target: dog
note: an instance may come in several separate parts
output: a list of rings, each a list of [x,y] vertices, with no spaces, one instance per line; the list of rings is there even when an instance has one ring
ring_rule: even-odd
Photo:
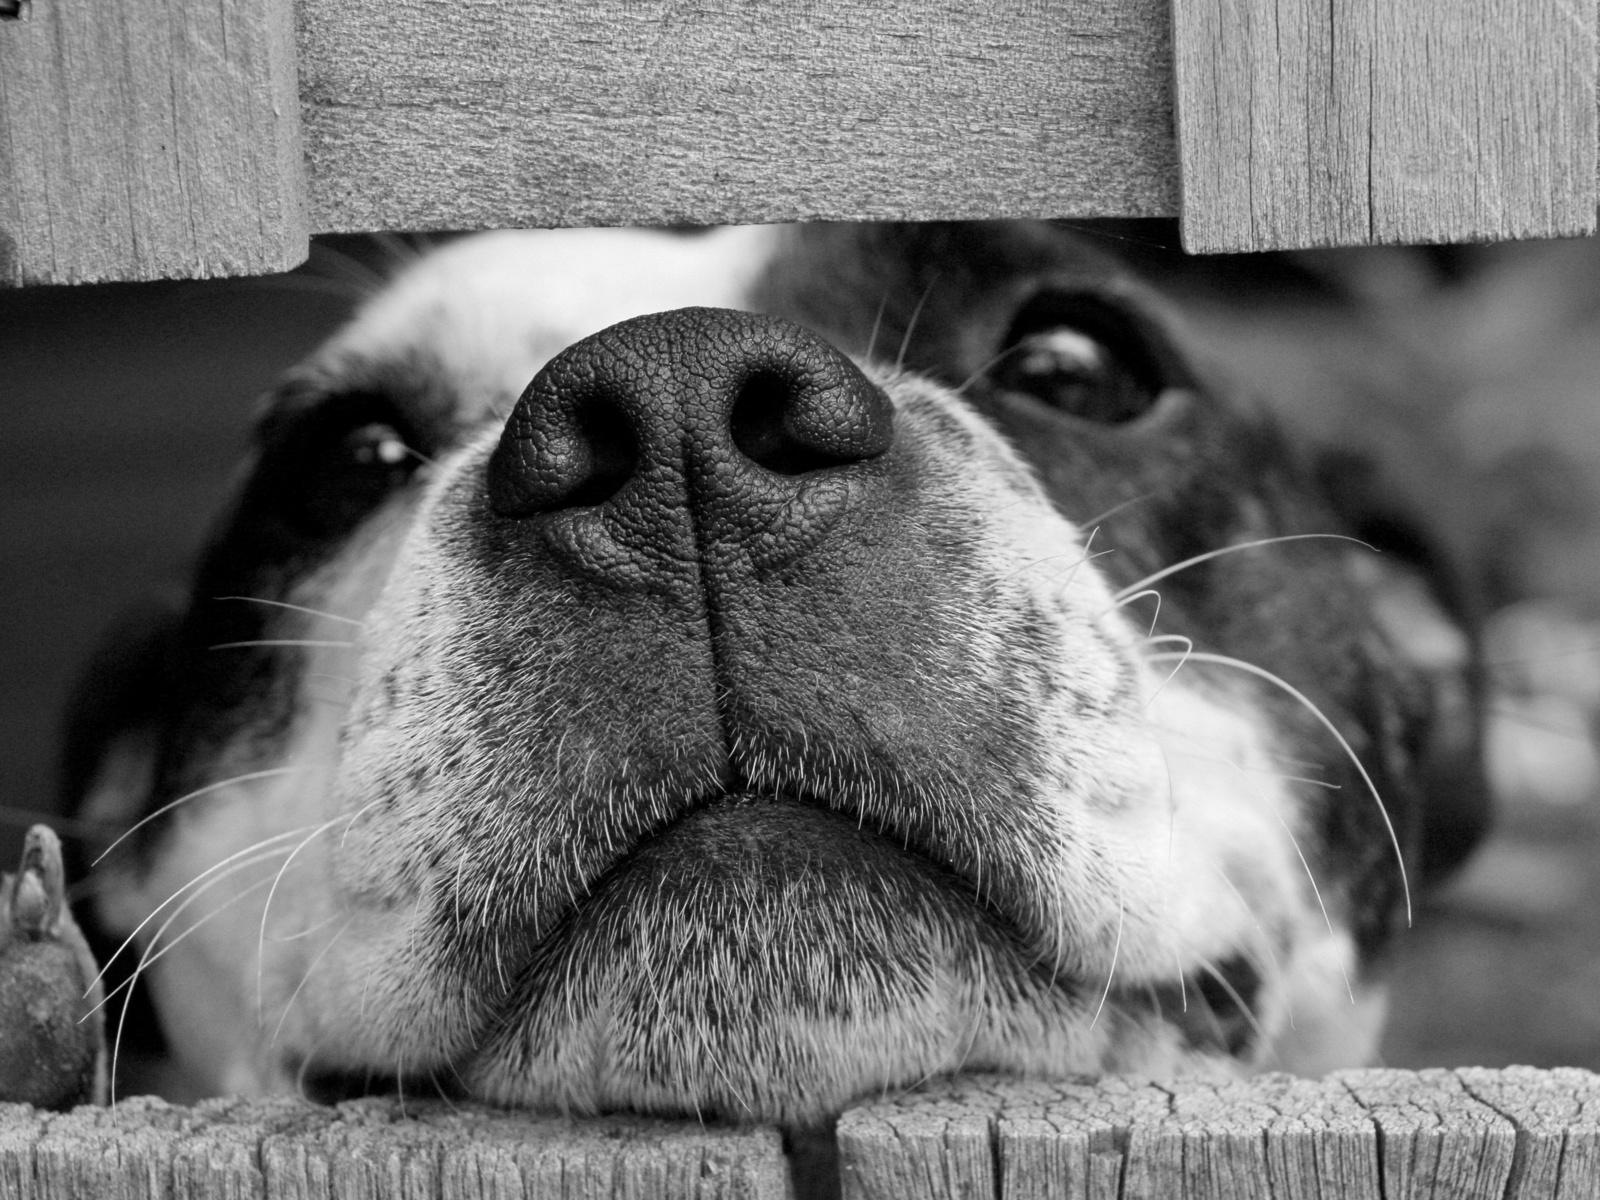
[[[1148,267],[1133,272],[1100,240],[1058,223],[501,232],[449,242],[404,270],[268,397],[251,460],[181,603],[120,627],[92,667],[68,731],[69,790],[83,817],[126,831],[97,867],[93,920],[153,995],[172,1059],[194,1093],[345,1095],[393,1088],[580,1114],[626,1110],[816,1127],[857,1099],[962,1070],[1033,1076],[1318,1071],[1371,1061],[1383,1018],[1383,967],[1417,888],[1461,859],[1483,826],[1472,639],[1423,558],[1355,538],[1383,528],[1227,380],[1224,348],[1204,345]]]

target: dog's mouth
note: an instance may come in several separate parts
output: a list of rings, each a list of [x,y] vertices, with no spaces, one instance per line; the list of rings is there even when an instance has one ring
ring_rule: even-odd
[[[577,900],[511,978],[468,1061],[424,1077],[310,1068],[301,1076],[306,1095],[324,1102],[384,1091],[581,1110],[607,1110],[624,1091],[649,1111],[784,1121],[836,1106],[839,1096],[908,1085],[930,1075],[1018,1067],[995,1059],[996,1029],[1052,1011],[1089,1046],[1116,1025],[1167,1026],[1188,1049],[1221,1057],[1249,1053],[1261,977],[1244,955],[1153,982],[1070,974],[1032,949],[1014,923],[969,879],[942,864],[908,838],[808,799],[737,792],[716,796],[639,843]],[[1117,1069],[1096,1053],[1082,1061],[1082,1070]],[[592,1099],[573,1081],[593,1078]]]
[[[1033,966],[1039,963],[1015,921],[986,894],[982,883],[959,873],[911,834],[816,798],[733,790],[709,797],[642,839],[608,867],[542,938],[519,972],[505,1009],[515,1015],[550,1001],[549,989],[570,987],[577,974],[597,981],[613,971],[651,972],[670,995],[709,977],[762,984],[765,970],[781,964],[791,1000],[829,1004],[841,981],[887,957],[881,943],[909,942],[919,930],[972,940],[968,953],[994,952]],[[872,993],[882,992],[885,980],[872,979]]]
[[[507,976],[479,1031],[471,1057],[426,1080],[313,1069],[305,1081],[308,1094],[325,1099],[401,1087],[412,1094],[436,1091],[511,1104],[604,1111],[625,1095],[646,1109],[786,1121],[833,1108],[845,1097],[954,1071],[1020,1068],[998,1054],[1020,1023],[1057,1025],[1082,1046],[1073,1054],[1086,1070],[1115,1069],[1098,1047],[1118,1025],[1170,1026],[1190,1049],[1228,1056],[1246,1048],[1258,977],[1243,959],[1207,967],[1160,984],[1073,975],[1041,956],[974,881],[935,860],[909,838],[808,799],[734,792],[708,800],[639,843],[607,870]]]

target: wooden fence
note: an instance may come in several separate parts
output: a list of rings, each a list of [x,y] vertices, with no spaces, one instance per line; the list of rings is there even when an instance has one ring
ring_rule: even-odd
[[[1195,251],[1568,235],[1593,231],[1597,209],[1596,0],[992,0],[635,2],[624,0],[164,0],[0,0],[0,284],[257,273],[285,269],[303,259],[311,232],[842,218],[1181,216],[1186,244]]]
[[[839,1189],[845,1200],[1235,1200],[1364,1198],[1368,1200],[1572,1200],[1600,1195],[1600,1076],[1574,1069],[1356,1071],[1312,1081],[1272,1075],[1241,1083],[1036,1083],[964,1077],[850,1110],[837,1123],[837,1179],[803,1179],[800,1200]],[[782,1200],[795,1190],[779,1132],[626,1118],[575,1121],[529,1117],[473,1107],[384,1098],[321,1108],[296,1100],[216,1101],[185,1109],[144,1098],[60,1115],[0,1105],[0,1196],[8,1200],[313,1200]]]

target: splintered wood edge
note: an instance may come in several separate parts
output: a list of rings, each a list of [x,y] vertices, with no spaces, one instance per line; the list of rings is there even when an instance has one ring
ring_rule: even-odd
[[[1600,1076],[1579,1069],[1475,1069],[1344,1072],[1313,1081],[1275,1074],[1233,1082],[1193,1080],[1155,1084],[1119,1078],[1045,1083],[967,1075],[849,1110],[837,1124],[843,1200],[1048,1200],[1153,1200],[1157,1197],[1563,1198],[1600,1195]],[[791,1200],[793,1189],[779,1131],[627,1117],[579,1120],[524,1115],[477,1106],[376,1098],[325,1108],[294,1099],[210,1101],[188,1108],[142,1098],[60,1114],[0,1103],[0,1197],[33,1200],[256,1197],[399,1198],[557,1197],[586,1200]]]

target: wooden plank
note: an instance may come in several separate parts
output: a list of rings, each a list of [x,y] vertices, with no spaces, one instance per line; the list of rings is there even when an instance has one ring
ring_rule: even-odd
[[[705,1128],[691,1123],[628,1118],[534,1119],[476,1106],[382,1099],[354,1101],[330,1110],[296,1100],[208,1101],[190,1110],[142,1097],[122,1102],[114,1109],[79,1108],[68,1114],[48,1114],[18,1105],[0,1105],[0,1195],[10,1200],[222,1200],[226,1197],[256,1197],[260,1200],[426,1200],[536,1197],[547,1200],[785,1200],[790,1186],[777,1131]]]
[[[246,274],[285,270],[306,258],[308,240],[290,0],[166,0],[132,5],[121,0],[43,0],[30,6],[27,19],[0,20],[0,284],[54,283]]]
[[[1597,203],[1596,0],[1177,0],[1173,0],[1176,89],[1184,246],[1192,252],[1242,251],[1369,243],[1442,242],[1578,235],[1595,232]]]
[[[1490,1197],[1512,1200],[1575,1200],[1600,1196],[1600,1076],[1579,1070],[1344,1071],[1317,1081],[1272,1074],[1245,1081],[1185,1080],[1158,1084],[1124,1079],[1044,1082],[967,1075],[860,1106],[839,1118],[837,1137],[842,1200],[1379,1200]],[[793,1187],[778,1131],[626,1117],[572,1120],[389,1096],[324,1108],[294,1099],[208,1101],[189,1109],[146,1098],[54,1115],[22,1105],[0,1105],[0,1195],[9,1200],[296,1198],[506,1200],[789,1200]]]
[[[1006,1082],[979,1077],[943,1082],[925,1090],[850,1111],[841,1119],[838,1128],[842,1200],[864,1200],[892,1196],[906,1200],[959,1197],[963,1200],[997,1200],[996,1171],[991,1150],[993,1114],[1007,1103]]]
[[[299,7],[300,66],[314,228],[320,231],[683,222],[753,222],[821,218],[945,218],[1002,216],[1171,215],[1176,209],[1168,0],[930,1],[891,5],[845,0],[756,5],[737,0],[645,4],[551,0],[303,0]]]
[[[1490,1197],[1524,1200],[1600,1196],[1600,1165],[1595,1155],[1600,1124],[1600,1077],[1583,1070],[1354,1071],[1312,1081],[1274,1074],[1234,1083],[1187,1080],[1157,1085],[1116,1079],[1078,1083],[1033,1083],[965,1077],[855,1109],[840,1119],[838,1134],[845,1200],[987,1200],[1099,1200],[1272,1198],[1402,1200]]]
[[[1461,1069],[1455,1073],[1467,1092],[1513,1123],[1517,1145],[1505,1200],[1595,1200],[1600,1197],[1600,1078],[1587,1071],[1564,1068],[1542,1071],[1522,1066],[1497,1071],[1478,1068]]]
[[[1512,1123],[1472,1095],[1451,1072],[1436,1069],[1413,1073],[1388,1070],[1350,1072],[1342,1077],[1353,1095],[1372,1117],[1380,1136],[1385,1200],[1499,1200],[1504,1194],[1514,1160],[1516,1133]]]

